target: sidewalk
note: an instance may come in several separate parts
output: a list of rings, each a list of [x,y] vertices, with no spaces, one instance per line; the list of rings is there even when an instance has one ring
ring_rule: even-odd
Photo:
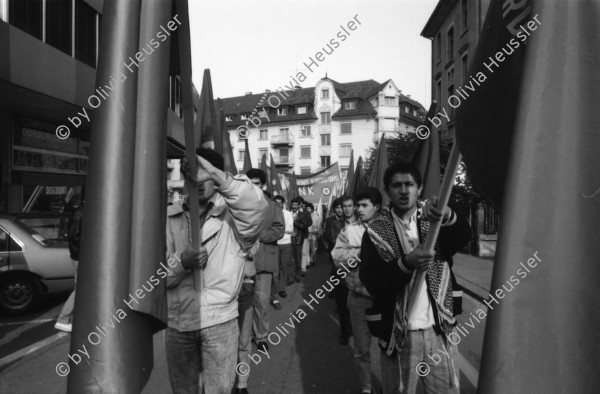
[[[494,259],[485,259],[465,254],[458,253],[454,257],[454,264],[453,269],[458,283],[464,287],[464,292],[478,300],[483,302],[483,300],[488,298],[490,291]]]

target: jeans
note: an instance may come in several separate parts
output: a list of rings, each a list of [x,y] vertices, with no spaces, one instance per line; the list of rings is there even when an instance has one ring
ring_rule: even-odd
[[[265,341],[269,332],[269,305],[271,290],[271,282],[273,274],[265,272],[256,273],[253,301],[254,308],[253,325],[255,336],[255,341],[257,342]]]
[[[316,263],[316,254],[318,246],[317,240],[318,236],[318,233],[310,233],[309,236],[309,250],[310,262],[312,263]]]
[[[238,300],[238,308],[239,314],[238,318],[239,332],[240,330],[238,349],[238,363],[245,363],[250,365],[249,355],[251,350],[253,307],[254,283],[243,283],[240,292]],[[236,374],[236,388],[246,388],[249,376],[249,374]]]
[[[399,394],[400,378],[400,367],[398,358],[395,352],[391,357],[387,356],[385,353],[385,351],[380,348],[381,381],[382,389],[383,394]]]
[[[412,330],[407,332],[406,341],[400,352],[400,393],[415,394],[418,380],[417,366],[422,362],[428,365],[421,364],[420,369],[424,375],[421,377],[425,394],[454,393],[459,394],[457,351],[451,344],[445,345],[442,335],[437,335],[433,328],[422,330]],[[429,369],[428,373],[424,374],[424,367]],[[447,352],[451,357],[447,357],[443,352]]]
[[[301,272],[304,271],[302,267],[302,254],[303,244],[297,244],[297,239],[296,237],[292,237],[292,245],[293,255],[295,266],[295,280],[299,280]]]
[[[309,239],[305,237],[302,247],[302,271],[306,271],[308,265],[310,260],[309,251]]]
[[[278,291],[286,291],[287,284],[293,282],[294,276],[294,264],[293,253],[291,244],[285,244],[281,245],[278,245],[279,253],[279,277],[278,282],[279,286]]]
[[[373,303],[373,298],[358,294],[353,291],[349,291],[348,302],[347,304],[351,322],[354,340],[354,356],[356,369],[361,388],[361,390],[371,390],[371,361],[370,352],[372,336],[368,328],[365,316],[365,310],[371,307]]]
[[[230,394],[234,384],[239,332],[238,323],[236,318],[224,323],[194,331],[182,332],[169,327],[165,331],[165,346],[170,382],[174,394],[198,394],[204,392],[213,394]]]
[[[73,315],[75,292],[75,288],[69,296],[62,308],[58,318],[57,319],[57,323],[71,324],[73,320]],[[72,264],[74,268],[74,280],[76,286],[77,280],[78,264],[78,260],[71,260]]]

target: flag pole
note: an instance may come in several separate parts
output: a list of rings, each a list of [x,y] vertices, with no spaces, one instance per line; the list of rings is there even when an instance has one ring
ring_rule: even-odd
[[[178,37],[180,61],[183,116],[185,139],[186,156],[191,174],[196,178],[197,170],[196,145],[199,141],[195,141],[192,84],[191,51],[188,4],[188,0],[176,0],[176,9],[182,21]],[[188,205],[190,210],[191,222],[191,245],[194,251],[199,251],[199,203],[198,198],[197,182],[191,182],[186,179],[188,186]],[[194,284],[196,290],[201,291],[202,287],[201,272],[200,268],[194,268]]]
[[[437,207],[442,212],[447,206],[454,182],[457,170],[461,160],[461,155],[458,149],[458,146],[455,141],[450,153],[446,169],[440,190]],[[418,298],[418,297],[425,283],[425,278],[426,270],[418,270],[416,274],[411,292],[408,301],[408,317],[413,316]],[[442,219],[431,224],[426,240],[423,247],[423,250],[430,253],[434,253],[434,247],[441,227]]]

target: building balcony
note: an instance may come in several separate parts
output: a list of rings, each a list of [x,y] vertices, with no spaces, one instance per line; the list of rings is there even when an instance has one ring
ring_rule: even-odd
[[[288,135],[274,135],[270,137],[270,141],[272,145],[282,145],[293,146],[294,144],[294,136]]]
[[[331,132],[331,124],[321,124],[319,125],[318,126],[319,132],[323,134],[330,134]]]
[[[273,158],[275,166],[282,166],[293,167],[295,163],[295,158],[292,156],[277,156]]]
[[[330,145],[326,146],[319,146],[318,149],[319,156],[330,156],[331,154],[331,150],[332,150]]]

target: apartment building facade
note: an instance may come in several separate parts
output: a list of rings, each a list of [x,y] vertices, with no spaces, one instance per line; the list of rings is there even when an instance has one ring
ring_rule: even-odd
[[[80,115],[81,126],[75,127],[67,120],[83,112],[92,119],[95,102],[88,99],[95,93],[99,37],[103,0],[0,0],[0,213],[33,212],[52,212],[60,210],[73,194],[77,194],[85,181],[91,133],[90,122]],[[170,107],[168,111],[168,156],[179,157],[183,154],[184,135],[183,131],[178,61],[172,62],[170,81]],[[58,125],[71,125],[69,138],[59,139],[55,131]],[[199,100],[198,93],[194,92],[195,104]]]
[[[432,40],[432,62],[431,66],[432,74],[432,97],[437,103],[437,112],[446,110],[449,120],[440,116],[442,143],[447,146],[452,144],[454,136],[454,117],[456,109],[448,103],[448,98],[455,94],[455,89],[461,86],[470,79],[469,68],[491,0],[440,0],[423,29],[421,35],[426,38]]]
[[[383,83],[371,80],[343,83],[324,77],[313,87],[259,94],[248,93],[243,96],[221,99],[238,169],[242,170],[246,144],[237,131],[249,128],[248,145],[253,166],[258,166],[263,155],[272,156],[279,170],[301,174],[308,174],[316,172],[338,161],[343,179],[346,175],[352,150],[356,161],[359,156],[364,157],[367,151],[384,133],[393,134],[413,132],[424,121],[425,109],[421,104],[402,93],[391,79]]]

